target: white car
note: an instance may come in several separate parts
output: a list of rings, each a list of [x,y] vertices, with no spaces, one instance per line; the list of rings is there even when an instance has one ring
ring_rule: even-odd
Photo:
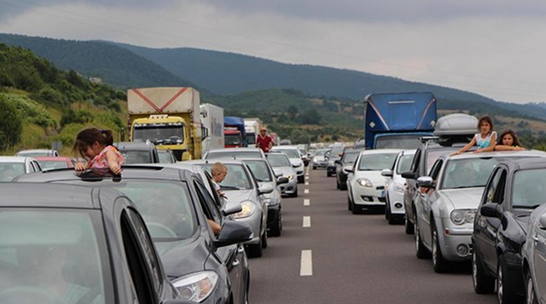
[[[354,214],[360,213],[363,209],[378,208],[385,208],[385,177],[381,175],[382,169],[392,168],[394,161],[401,149],[374,149],[372,150],[365,150],[361,152],[353,167],[349,172],[347,180],[348,208]]]
[[[0,156],[0,182],[10,182],[16,177],[23,174],[42,171],[41,167],[38,162],[38,161],[33,158],[29,157],[17,156]]]
[[[292,165],[292,166],[296,172],[297,176],[298,183],[303,183],[304,181],[304,166],[299,149],[295,146],[275,146],[271,148],[271,151],[276,151],[284,153],[288,156]]]
[[[386,177],[385,184],[386,196],[385,217],[391,225],[399,222],[403,223],[405,214],[404,201],[404,195],[406,179],[401,176],[402,171],[403,172],[409,171],[412,163],[413,158],[417,150],[405,150],[400,152],[397,156],[392,169],[384,169],[380,174]]]

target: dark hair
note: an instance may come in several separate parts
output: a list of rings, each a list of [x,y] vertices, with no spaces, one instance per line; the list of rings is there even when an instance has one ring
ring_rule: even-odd
[[[73,148],[73,152],[78,155],[84,156],[84,152],[88,147],[93,145],[96,142],[103,146],[113,145],[113,132],[110,130],[103,130],[93,127],[89,127],[79,132],[74,143]]]
[[[521,146],[521,145],[515,131],[509,129],[504,131],[503,131],[498,138],[497,145],[503,145],[502,140],[502,139],[505,135],[509,134],[512,136],[513,140],[513,146]]]
[[[493,130],[493,124],[491,116],[485,115],[479,119],[477,126],[478,130],[480,130],[480,125],[481,127],[482,122],[486,122],[490,124],[490,130],[489,132],[490,134]]]

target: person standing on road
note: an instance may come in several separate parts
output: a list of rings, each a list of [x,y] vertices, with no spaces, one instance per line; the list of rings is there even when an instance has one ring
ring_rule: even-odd
[[[260,133],[258,136],[256,140],[256,147],[262,149],[264,153],[267,153],[273,146],[273,141],[271,137],[267,134],[267,130],[264,126],[260,129]]]

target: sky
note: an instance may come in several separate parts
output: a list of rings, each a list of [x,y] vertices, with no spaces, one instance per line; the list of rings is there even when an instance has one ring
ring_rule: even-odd
[[[107,40],[154,48],[188,47],[237,53],[293,64],[308,64],[354,70],[470,91],[500,101],[517,103],[546,102],[546,0],[515,1],[509,0],[235,0],[0,0],[0,32],[72,40]]]

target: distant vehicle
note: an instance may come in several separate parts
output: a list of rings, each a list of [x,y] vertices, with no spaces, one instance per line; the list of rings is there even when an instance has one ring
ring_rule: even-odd
[[[207,103],[200,105],[200,112],[202,127],[202,155],[209,151],[213,149],[220,149],[225,147],[224,134],[224,109],[212,104]]]
[[[74,161],[72,158],[68,157],[63,157],[57,156],[59,157],[47,156],[36,156],[38,157],[34,157],[40,164],[42,170],[54,169],[67,168],[73,168],[74,166]]]
[[[365,115],[365,123],[364,128],[366,149],[383,149],[387,148],[402,149],[415,149],[420,145],[419,137],[432,135],[437,119],[436,99],[432,93],[426,92],[420,93],[412,92],[410,93],[393,93],[371,94],[365,97],[364,102],[366,106]]]
[[[340,190],[347,190],[347,186],[346,183],[348,174],[348,170],[352,169],[354,163],[362,150],[354,149],[348,149],[344,151],[344,152],[341,158],[335,161],[336,167],[336,188]]]
[[[341,144],[336,144],[331,147],[330,158],[329,156],[328,162],[326,168],[326,173],[327,177],[330,177],[336,174],[336,166],[335,161],[340,159],[343,154],[344,148],[345,150],[345,145]]]
[[[42,171],[40,164],[35,159],[31,157],[15,156],[0,156],[0,182],[10,182],[16,177],[20,175],[30,173]]]
[[[405,213],[404,206],[404,192],[406,184],[406,179],[401,176],[402,172],[405,172],[409,170],[416,150],[402,150],[397,156],[392,169],[384,169],[380,174],[386,177],[385,183],[386,197],[385,217],[391,225],[404,220]]]
[[[30,150],[23,150],[19,151],[14,155],[17,156],[31,157],[42,156],[47,156],[56,157],[60,156],[59,152],[57,150],[51,149],[32,149]]]
[[[331,150],[329,149],[319,149],[314,152],[313,159],[312,157],[311,162],[313,170],[317,169],[318,168],[326,168],[328,164],[328,158],[329,160]]]
[[[298,195],[297,175],[292,166],[289,157],[284,153],[268,153],[266,155],[267,159],[273,168],[276,176],[282,176],[288,179],[288,182],[280,184],[281,194],[293,197],[297,197]]]
[[[392,168],[394,161],[400,150],[396,149],[375,149],[369,150],[361,151],[359,156],[351,170],[347,170],[349,173],[347,180],[347,193],[348,209],[354,214],[360,213],[364,210],[375,208],[379,208],[384,210],[385,206],[385,189],[384,189],[385,177],[380,174],[382,170],[388,168]]]
[[[293,167],[297,175],[298,183],[303,183],[305,178],[304,173],[304,166],[299,149],[295,146],[273,146],[270,152],[280,152],[284,153],[288,156]]]
[[[225,146],[226,148],[243,147],[247,147],[248,145],[246,136],[246,132],[243,118],[239,117],[229,116],[224,116],[224,134]]]
[[[353,146],[354,149],[365,149],[366,147],[366,143],[364,138],[358,138],[355,142]]]
[[[190,87],[152,87],[148,88],[135,88],[127,90],[127,97],[129,137],[130,142],[144,142],[149,141],[160,149],[171,149],[178,160],[201,159],[201,142],[202,138],[200,112],[200,95],[198,91]]]
[[[177,161],[173,153],[170,149],[166,149],[168,150],[157,150],[159,158],[159,163],[165,163],[163,164],[172,163],[176,163]]]
[[[280,141],[279,145],[292,145],[291,140],[288,139],[284,139]]]
[[[148,142],[120,142],[114,144],[117,148],[124,158],[124,165],[133,164],[158,163],[160,162],[158,152],[156,147],[152,143]]]
[[[545,202],[546,194],[546,161],[543,157],[500,162],[491,173],[486,185],[473,223],[472,240],[472,276],[475,293],[493,293],[496,288],[499,303],[506,304],[522,302],[526,293],[523,273],[524,267],[521,249],[524,244],[528,230],[529,216],[533,210]],[[534,235],[530,237],[538,237]]]
[[[250,147],[254,147],[256,144],[257,137],[260,131],[260,130],[263,126],[263,122],[258,118],[244,118],[245,131],[246,133],[247,145]]]
[[[104,303],[132,304],[137,303],[163,303],[182,304],[188,302],[179,298],[179,293],[169,281],[144,221],[134,204],[124,195],[114,190],[102,187],[87,187],[71,185],[54,185],[42,183],[14,183],[0,186],[0,231],[11,231],[15,233],[3,233],[0,242],[2,250],[0,280],[0,303],[77,303],[81,304]],[[45,283],[65,283],[70,293],[70,302],[60,296],[52,289],[41,288]]]

